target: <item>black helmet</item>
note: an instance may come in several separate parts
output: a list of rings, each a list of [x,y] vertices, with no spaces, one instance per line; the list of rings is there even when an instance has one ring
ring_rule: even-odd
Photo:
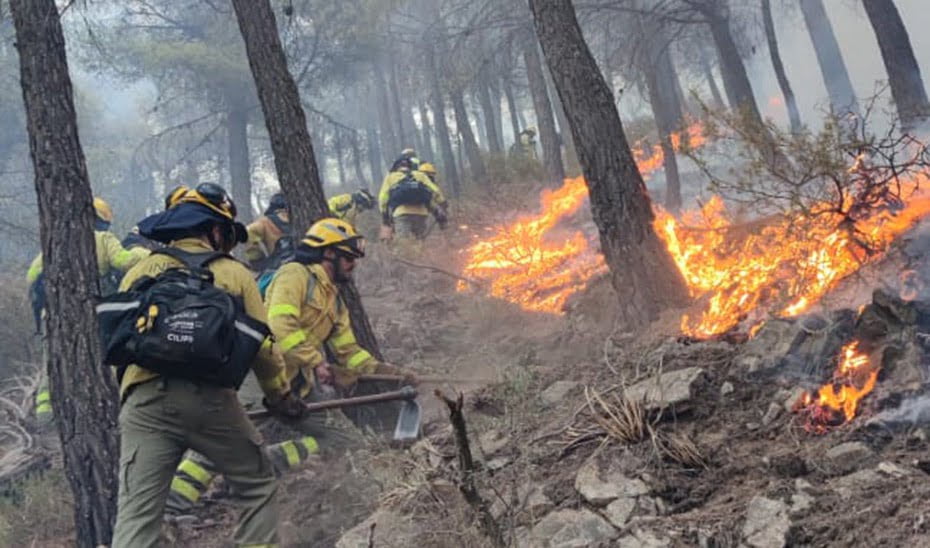
[[[373,195],[366,189],[361,189],[356,192],[352,194],[353,201],[362,209],[372,209],[375,205],[375,200]]]
[[[283,210],[287,210],[287,201],[283,193],[278,192],[272,196],[270,201],[268,207],[265,212],[265,215],[268,215],[276,211]]]

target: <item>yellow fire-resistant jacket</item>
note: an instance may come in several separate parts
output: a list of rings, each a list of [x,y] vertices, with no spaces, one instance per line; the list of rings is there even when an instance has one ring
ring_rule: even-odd
[[[358,345],[352,330],[347,309],[338,294],[338,289],[322,266],[318,264],[307,265],[291,262],[284,265],[277,271],[266,293],[266,302],[269,313],[269,325],[284,357],[289,379],[294,379],[300,371],[307,383],[301,388],[301,396],[306,396],[312,387],[314,368],[326,361],[323,351],[323,344],[327,345],[336,360],[336,374],[342,378],[350,378],[358,374],[372,373],[379,368],[379,361]]]
[[[149,255],[150,251],[144,248],[135,248],[128,250],[123,248],[118,238],[109,231],[95,231],[95,249],[99,276],[104,277],[112,268],[124,272]],[[30,285],[36,280],[43,270],[43,259],[40,252],[32,262],[27,272],[27,280]]]
[[[411,173],[415,179],[423,184],[432,191],[433,197],[430,207],[419,205],[403,205],[396,207],[393,212],[393,216],[406,215],[420,215],[425,216],[429,215],[431,209],[435,209],[444,205],[446,200],[440,188],[424,173],[417,171],[412,171]],[[405,178],[407,174],[405,172],[395,171],[385,176],[379,194],[379,205],[383,217],[387,213],[390,189]]]
[[[264,258],[272,254],[279,239],[283,236],[283,232],[279,229],[271,219],[263,215],[247,226],[248,240],[244,249],[244,253],[248,261],[253,262],[259,261]],[[285,223],[289,222],[288,213],[282,210],[276,213],[279,219]]]
[[[266,313],[256,283],[248,269],[241,263],[233,259],[221,258],[210,263],[207,268],[214,274],[214,284],[231,295],[242,298],[245,313],[257,320],[266,322]],[[280,354],[274,352],[270,338],[264,342],[252,364],[252,368],[264,392],[272,397],[282,395],[290,389]],[[145,276],[156,276],[169,268],[183,266],[182,262],[168,255],[156,254],[148,257],[127,272],[120,285],[119,291],[126,291],[137,280]],[[125,397],[128,387],[156,378],[159,374],[132,364],[127,369],[120,386],[121,398]],[[171,246],[191,253],[208,253],[214,251],[206,243],[197,238],[187,238],[172,242]]]
[[[328,200],[328,206],[332,215],[353,225],[354,227],[358,215],[360,211],[350,192],[334,196]]]

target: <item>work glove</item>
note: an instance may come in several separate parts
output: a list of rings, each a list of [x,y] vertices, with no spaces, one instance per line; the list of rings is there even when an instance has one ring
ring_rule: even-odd
[[[295,420],[302,418],[305,412],[305,407],[302,401],[288,392],[281,397],[270,401],[267,397],[263,399],[263,405],[274,415],[282,418]]]
[[[445,212],[439,209],[437,209],[434,214],[434,216],[438,225],[441,230],[445,230],[447,226],[448,222],[448,218]]]

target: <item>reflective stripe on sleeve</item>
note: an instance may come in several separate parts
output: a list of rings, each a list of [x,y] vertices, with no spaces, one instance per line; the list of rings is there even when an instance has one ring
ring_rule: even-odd
[[[285,337],[281,340],[280,345],[282,351],[287,352],[306,340],[306,335],[305,331],[301,329],[296,331]]]
[[[356,339],[353,332],[349,328],[346,332],[331,339],[331,342],[334,347],[339,348],[355,343]]]
[[[364,363],[373,358],[366,350],[360,350],[355,353],[348,359],[347,364],[347,369],[356,369]]]
[[[274,317],[288,315],[296,317],[300,316],[299,315],[299,310],[296,306],[289,304],[277,304],[270,307],[268,314],[269,319]]]

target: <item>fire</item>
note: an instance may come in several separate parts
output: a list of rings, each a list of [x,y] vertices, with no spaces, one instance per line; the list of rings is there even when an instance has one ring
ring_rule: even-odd
[[[842,279],[880,256],[897,237],[930,212],[930,195],[917,192],[917,181],[913,181],[902,191],[907,201],[901,210],[893,211],[878,207],[854,223],[853,230],[843,224],[839,214],[830,212],[831,204],[822,204],[822,214],[811,216],[781,216],[746,224],[733,223],[719,197],[712,198],[698,211],[685,212],[680,220],[660,210],[654,224],[686,281],[693,296],[702,300],[703,310],[698,318],[682,317],[681,329],[684,334],[700,337],[712,336],[732,329],[748,318],[753,323],[767,313],[790,317],[805,312]],[[867,249],[880,251],[870,254]]]
[[[566,180],[560,189],[542,191],[539,214],[523,216],[511,223],[488,229],[492,234],[476,242],[465,250],[466,262],[463,272],[467,276],[490,281],[489,294],[516,304],[526,310],[561,314],[566,300],[574,293],[585,288],[590,278],[607,271],[603,256],[593,248],[582,231],[557,226],[580,209],[589,195],[583,177]],[[664,156],[660,145],[654,145],[649,155],[640,143],[632,150],[644,179],[663,166]],[[700,126],[694,125],[688,128],[684,137],[690,147],[700,146],[704,141]],[[676,133],[671,136],[672,146],[677,151],[682,145],[682,135]],[[464,282],[459,282],[457,289],[463,291],[470,287]]]
[[[869,356],[860,350],[858,341],[854,341],[844,346],[840,353],[840,362],[831,381],[820,388],[815,397],[809,393],[803,394],[798,404],[801,411],[807,414],[806,430],[813,433],[824,433],[831,428],[850,421],[855,418],[860,401],[874,389],[880,368],[879,366],[873,366]]]

